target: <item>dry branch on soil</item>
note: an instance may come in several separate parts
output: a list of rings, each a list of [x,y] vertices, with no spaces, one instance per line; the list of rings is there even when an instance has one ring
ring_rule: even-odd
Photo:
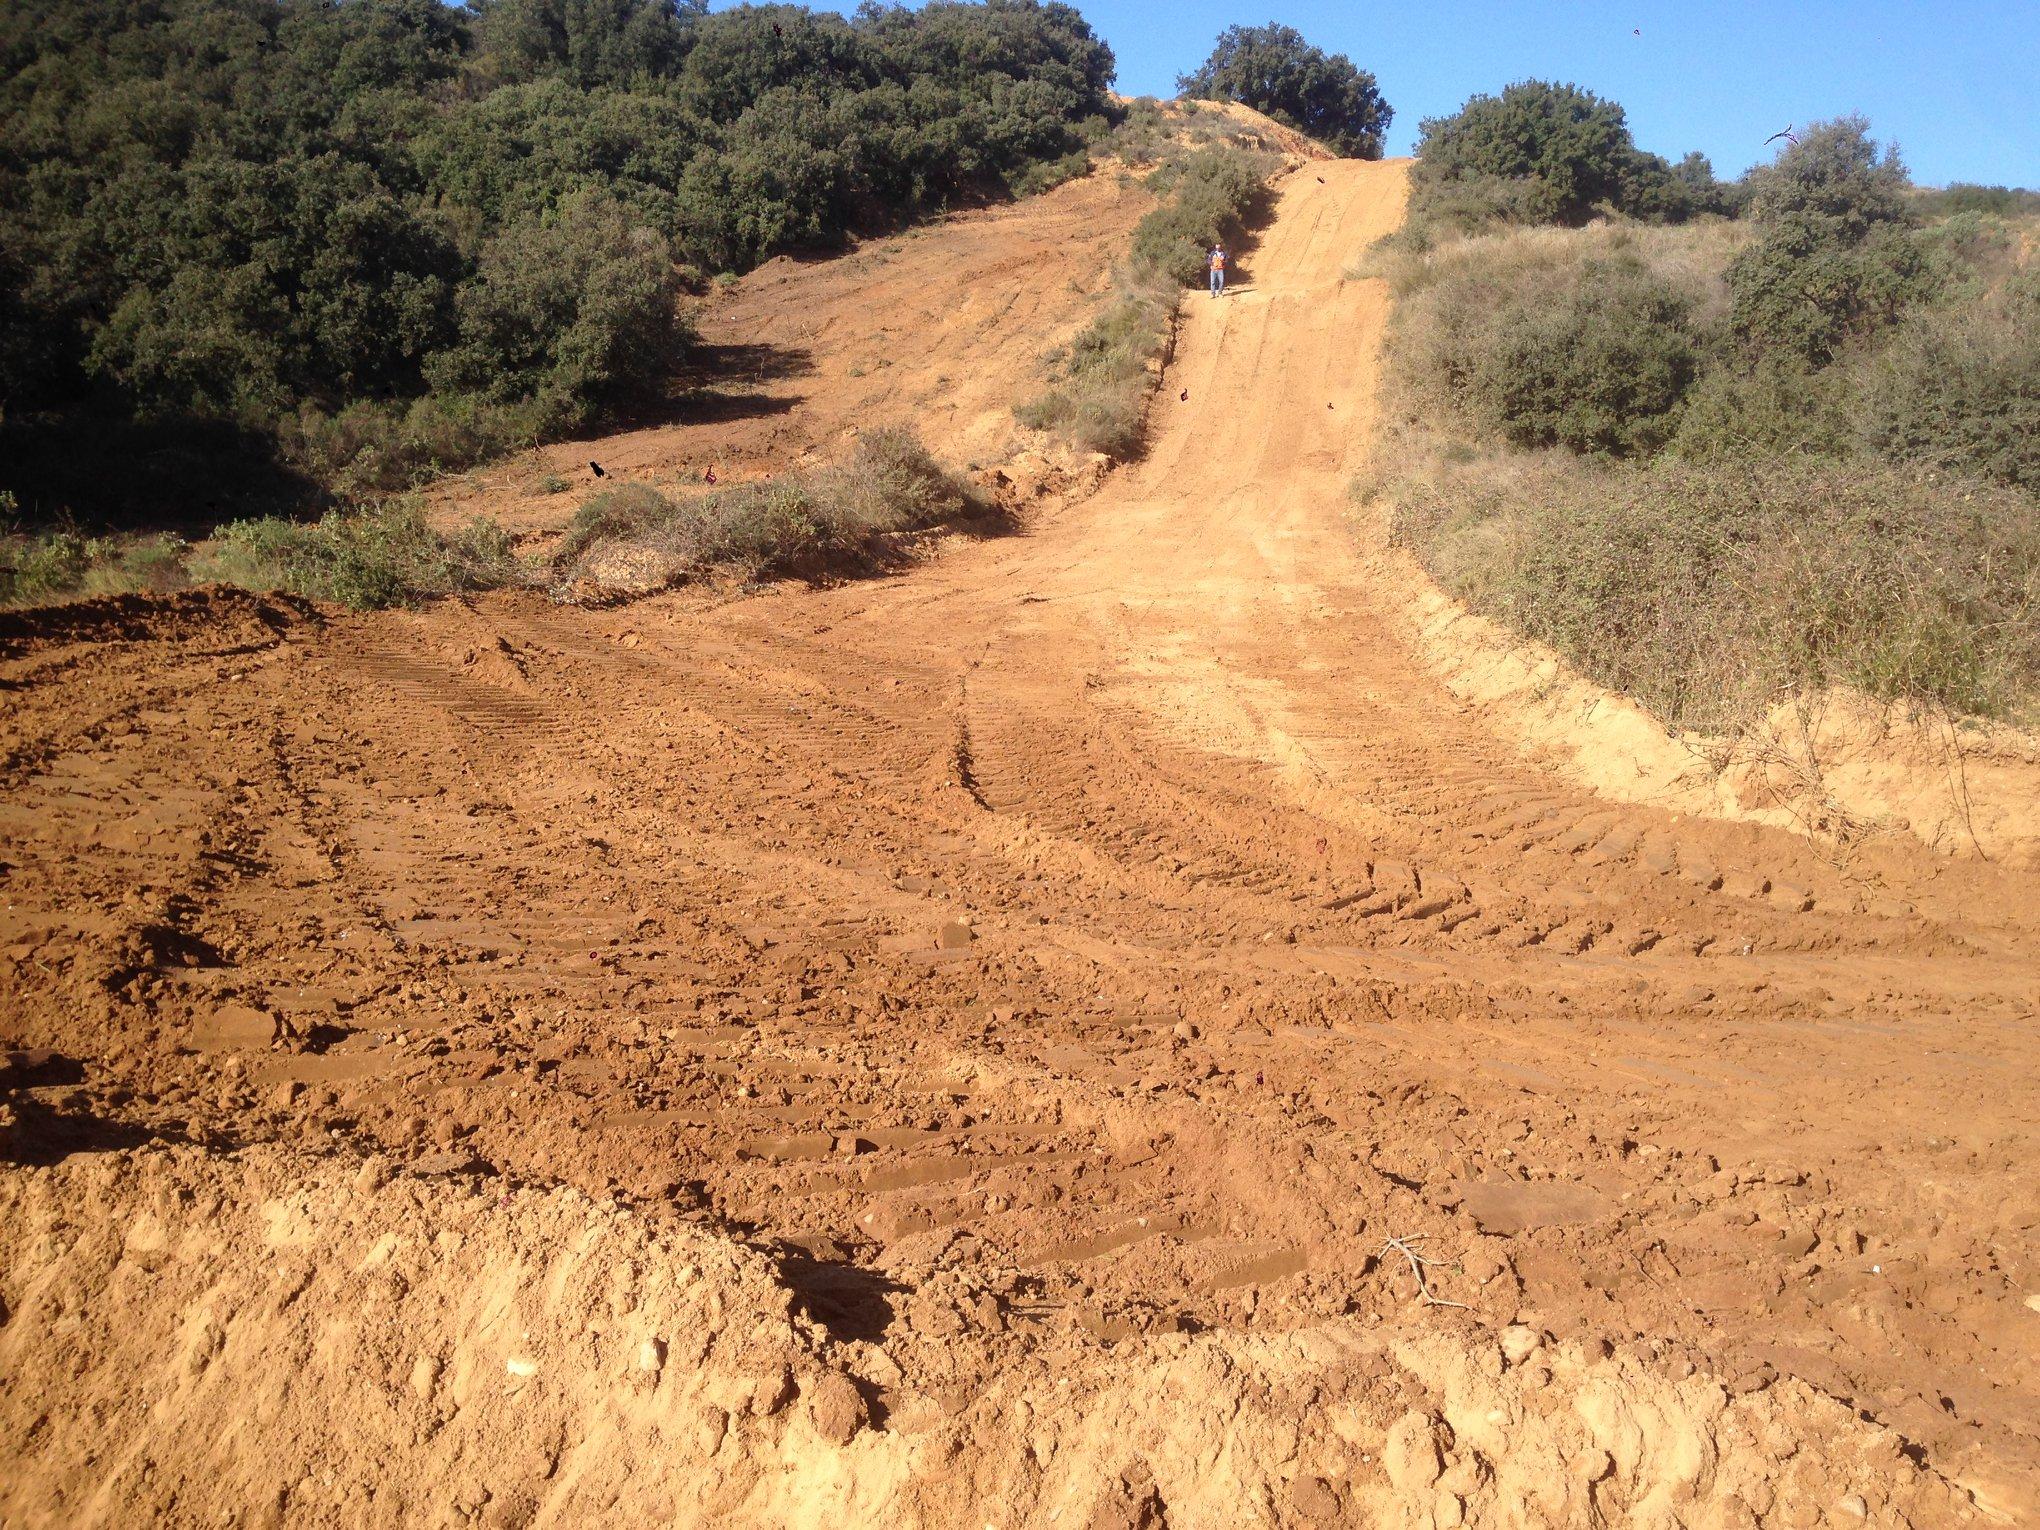
[[[1456,1261],[1434,1260],[1418,1252],[1412,1245],[1423,1240],[1426,1235],[1406,1235],[1386,1239],[1376,1258],[1384,1258],[1392,1252],[1403,1257],[1416,1281],[1419,1296],[1425,1305],[1449,1307],[1470,1310],[1468,1304],[1437,1297],[1429,1288],[1425,1273],[1426,1269],[1432,1267],[1458,1269]]]

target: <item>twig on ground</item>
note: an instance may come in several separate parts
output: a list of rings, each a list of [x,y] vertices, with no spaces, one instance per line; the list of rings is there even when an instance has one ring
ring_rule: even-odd
[[[1416,1251],[1411,1245],[1422,1240],[1425,1235],[1411,1235],[1404,1237],[1390,1237],[1385,1240],[1378,1257],[1384,1257],[1392,1251],[1404,1256],[1416,1281],[1423,1304],[1471,1310],[1468,1304],[1439,1298],[1429,1290],[1424,1271],[1427,1266],[1449,1267],[1449,1262],[1431,1259]]]

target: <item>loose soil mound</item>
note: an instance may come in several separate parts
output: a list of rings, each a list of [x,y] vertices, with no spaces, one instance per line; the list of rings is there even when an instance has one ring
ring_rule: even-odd
[[[1937,1525],[1965,1518],[1962,1496],[1906,1458],[1896,1440],[1800,1382],[1754,1390],[1514,1327],[1480,1340],[1444,1315],[1430,1334],[1342,1319],[1266,1336],[1226,1333],[1125,1340],[1107,1351],[1069,1334],[1009,1345],[964,1399],[901,1383],[967,1334],[1005,1326],[1005,1304],[962,1283],[903,1298],[902,1342],[833,1339],[758,1251],[694,1225],[662,1225],[574,1191],[520,1188],[468,1162],[413,1167],[261,1149],[226,1156],[179,1149],[89,1154],[0,1183],[0,1236],[10,1288],[0,1367],[18,1424],[0,1514],[15,1524],[734,1524],[772,1526],[1069,1522],[1086,1526],[1500,1522],[1739,1525],[1787,1504]]]

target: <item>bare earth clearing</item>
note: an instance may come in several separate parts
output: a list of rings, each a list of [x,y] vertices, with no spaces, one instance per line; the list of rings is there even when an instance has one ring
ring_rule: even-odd
[[[1229,1525],[1980,1524],[2040,1516],[2039,875],[1885,840],[1839,863],[1806,838],[1593,797],[1486,729],[1405,650],[1346,522],[1345,486],[1367,448],[1385,292],[1341,271],[1401,214],[1404,167],[1327,161],[1295,170],[1233,297],[1190,299],[1143,465],[902,577],[716,603],[677,595],[594,612],[518,597],[363,619],[223,593],[1,620],[4,1029],[14,1069],[0,1205],[0,1519],[7,1523]],[[865,355],[926,346],[962,402],[917,404],[937,449],[975,456],[1025,375],[1144,203],[1099,184],[916,235],[921,299],[874,330],[785,340],[830,387]],[[978,259],[984,229],[1032,221],[1043,281]],[[694,448],[666,435],[573,452],[673,472]],[[777,272],[790,313],[841,281],[821,267]],[[775,446],[753,440],[757,463],[826,438],[794,407]]]

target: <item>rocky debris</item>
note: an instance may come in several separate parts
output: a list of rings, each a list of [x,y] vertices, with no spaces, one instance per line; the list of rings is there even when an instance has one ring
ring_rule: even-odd
[[[1099,1496],[1084,1526],[1084,1530],[1167,1530],[1169,1519],[1165,1503],[1149,1468],[1143,1463],[1135,1463],[1110,1482]]]
[[[1383,1447],[1382,1464],[1392,1485],[1401,1493],[1412,1494],[1430,1487],[1439,1480],[1443,1467],[1436,1432],[1436,1422],[1429,1414],[1407,1413],[1391,1427]]]
[[[937,948],[948,950],[962,949],[971,945],[976,938],[974,928],[968,919],[959,918],[946,921],[939,928],[937,934]]]
[[[1507,1362],[1513,1366],[1520,1366],[1530,1359],[1540,1348],[1542,1341],[1541,1335],[1533,1328],[1519,1323],[1505,1327],[1500,1336],[1500,1347]]]
[[[1125,1527],[1231,1522],[1240,1502],[1265,1502],[1295,1524],[1503,1522],[1519,1509],[1554,1524],[1584,1522],[1598,1503],[1655,1524],[1692,1497],[1847,1506],[1851,1495],[1922,1524],[1963,1524],[1966,1500],[1907,1458],[1887,1431],[1788,1377],[1753,1392],[1699,1373],[1680,1383],[1625,1352],[1540,1339],[1532,1364],[1500,1370],[1492,1347],[1426,1313],[1391,1331],[1336,1316],[1270,1336],[1133,1326],[1104,1348],[1080,1329],[1007,1328],[994,1293],[951,1270],[891,1296],[901,1311],[880,1344],[840,1341],[809,1319],[764,1254],[699,1227],[555,1188],[498,1195],[396,1168],[364,1194],[363,1167],[338,1157],[260,1145],[223,1158],[185,1147],[112,1151],[0,1176],[0,1259],[20,1300],[0,1329],[0,1362],[15,1385],[0,1395],[0,1520],[74,1519],[68,1484],[89,1479],[123,1520],[221,1523],[227,1510],[288,1495],[296,1513],[340,1519],[342,1484],[372,1470],[377,1518],[429,1521],[453,1500],[484,1523],[670,1522],[672,1504],[733,1527],[784,1525],[827,1507],[842,1523],[1018,1521],[1046,1501],[1065,1523]],[[217,1413],[133,1405],[198,1378],[260,1424],[262,1449],[220,1454]],[[105,1207],[122,1236],[78,1235],[76,1206]],[[85,1463],[136,1460],[144,1448],[155,1469],[90,1476]],[[903,1429],[873,1423],[878,1384]],[[60,1397],[63,1428],[25,1427]],[[351,1315],[345,1344],[329,1342],[336,1313]]]
[[[1799,913],[1812,910],[1815,900],[1811,890],[1800,884],[1779,879],[1771,879],[1766,893],[1767,901],[1774,907],[1785,913]]]

